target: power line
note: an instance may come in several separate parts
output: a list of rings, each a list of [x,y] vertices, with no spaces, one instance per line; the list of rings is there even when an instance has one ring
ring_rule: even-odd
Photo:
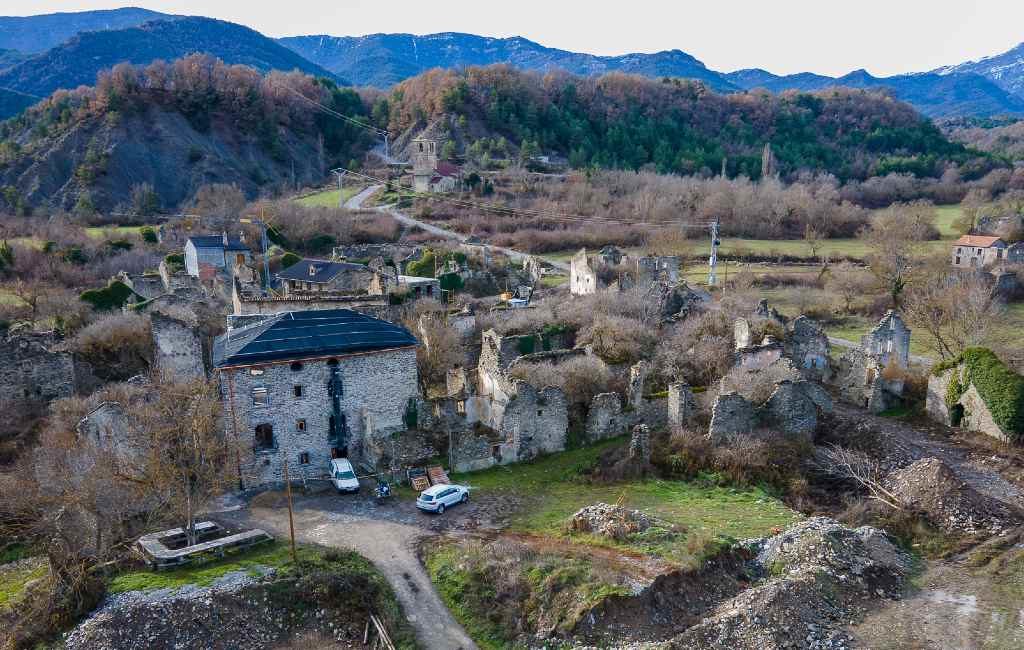
[[[283,88],[326,113],[353,125],[372,131],[381,137],[388,138],[389,132],[349,116],[343,114],[336,111],[290,87],[286,85]]]

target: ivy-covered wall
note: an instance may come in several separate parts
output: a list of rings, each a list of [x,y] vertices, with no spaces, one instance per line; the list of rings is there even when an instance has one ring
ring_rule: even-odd
[[[959,368],[959,372],[952,372],[945,394],[945,403],[951,410],[960,400],[972,384],[990,412],[994,421],[1008,437],[1016,441],[1024,439],[1024,378],[1011,370],[990,350],[983,348],[969,348],[956,358],[939,364],[933,368],[933,374],[940,376],[952,369]]]

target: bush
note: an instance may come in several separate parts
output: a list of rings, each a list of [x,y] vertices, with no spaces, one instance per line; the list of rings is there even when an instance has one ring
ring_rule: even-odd
[[[151,361],[152,341],[149,318],[138,314],[119,313],[105,316],[82,329],[71,342],[71,349],[84,360],[91,364],[96,375],[106,380],[123,380],[145,371]]]
[[[147,226],[140,229],[140,236],[145,243],[150,244],[154,244],[158,243],[158,236],[156,230],[151,227]]]
[[[164,261],[171,273],[179,272],[185,269],[185,259],[183,254],[169,254],[164,259]]]
[[[291,252],[287,252],[282,255],[280,262],[282,269],[286,269],[300,262],[303,259],[298,255]]]
[[[109,311],[120,308],[131,299],[140,297],[126,285],[119,281],[113,281],[104,288],[84,291],[80,296],[81,300],[90,304],[98,311]]]

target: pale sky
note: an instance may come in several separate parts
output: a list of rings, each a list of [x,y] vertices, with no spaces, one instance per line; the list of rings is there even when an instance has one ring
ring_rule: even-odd
[[[417,0],[287,0],[281,3],[264,0],[149,0],[137,4],[166,13],[204,15],[244,24],[270,36],[306,34],[359,35],[382,32],[430,33],[452,30],[497,37],[520,35],[550,47],[597,54],[615,54],[680,49],[703,61],[708,67],[723,72],[758,66],[778,74],[808,71],[837,76],[862,67],[879,76],[927,70],[1006,51],[1024,40],[1024,0],[790,0],[676,1],[633,0],[621,3],[602,0]],[[22,15],[126,6],[102,0],[0,0],[0,15]]]

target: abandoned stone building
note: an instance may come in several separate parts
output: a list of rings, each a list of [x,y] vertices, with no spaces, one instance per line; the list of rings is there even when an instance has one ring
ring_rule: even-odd
[[[591,295],[596,293],[601,288],[596,271],[592,268],[587,254],[586,249],[581,249],[570,259],[570,293],[573,295]]]
[[[247,488],[281,482],[285,455],[288,459],[294,478],[321,476],[327,471],[331,457],[349,457],[357,464],[373,466],[384,456],[390,436],[407,428],[407,418],[417,399],[416,338],[402,327],[346,309],[286,312],[231,331],[215,340],[214,362],[219,378],[225,433],[245,448],[241,476]]]
[[[801,315],[786,326],[786,334],[784,346],[786,356],[792,360],[796,368],[807,377],[819,380],[823,379],[829,372],[829,353],[830,349],[828,336],[816,323],[806,316]]]
[[[245,322],[251,316],[270,315],[293,311],[348,309],[386,320],[390,320],[388,295],[367,293],[350,295],[315,292],[286,296],[264,292],[259,287],[245,286],[236,279],[232,284],[232,315],[228,319],[229,327],[234,322]]]
[[[608,246],[601,249],[600,254],[590,257],[585,248],[577,252],[570,260],[570,294],[575,295],[590,295],[605,289],[648,291],[653,284],[663,284],[670,289],[679,283],[681,258],[676,256],[655,256],[633,257],[622,254],[617,248]]]
[[[969,269],[978,269],[996,264],[1004,260],[1007,244],[1000,237],[979,235],[964,235],[953,244],[951,258],[952,266],[956,268]]]
[[[439,157],[440,150],[438,141],[420,135],[411,142],[411,156],[413,171],[413,186],[415,191],[442,193],[455,191],[461,183],[462,171],[460,167]]]
[[[76,387],[76,375],[75,364],[71,353],[62,347],[60,339],[53,333],[20,332],[8,334],[0,347],[0,382],[4,387],[8,398],[48,401],[73,395]]]
[[[859,348],[845,350],[826,380],[836,388],[842,401],[866,408],[875,413],[883,412],[899,404],[903,393],[904,375],[910,360],[909,352],[911,331],[896,312],[890,310],[870,332],[863,337]]]
[[[1017,442],[1024,436],[1024,425],[1020,424],[1024,420],[1011,412],[1022,408],[1022,395],[1012,395],[1008,400],[1006,395],[999,395],[979,389],[972,376],[969,363],[962,358],[956,364],[937,373],[929,375],[926,402],[926,412],[930,418],[946,425],[983,433],[1004,442]],[[964,353],[975,359],[979,359],[990,368],[998,368],[1007,378],[1016,374],[1011,370],[989,350],[977,348]],[[1002,402],[1000,419],[993,413],[995,404],[990,402]],[[1003,385],[1009,389],[1011,382],[1003,381]]]

